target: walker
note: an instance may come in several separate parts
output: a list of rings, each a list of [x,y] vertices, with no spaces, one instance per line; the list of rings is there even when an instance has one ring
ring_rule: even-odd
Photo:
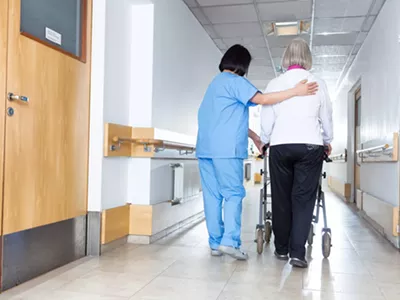
[[[264,168],[260,173],[263,177],[263,186],[260,191],[259,217],[259,221],[256,227],[256,237],[255,241],[257,244],[257,253],[259,254],[263,253],[264,243],[269,244],[272,236],[272,226],[271,195],[267,191],[270,184],[270,178],[268,175],[268,168],[266,151],[268,147],[263,147],[263,154],[258,157],[264,159]],[[320,178],[316,198],[317,196],[315,214],[313,217],[307,242],[311,247],[315,235],[314,230],[314,224],[319,224],[320,208],[322,209],[324,221],[324,226],[322,229],[322,251],[324,258],[329,258],[332,246],[331,241],[331,230],[329,227],[328,229],[325,200],[325,195],[322,189],[322,178],[326,179],[326,172],[323,172]],[[333,161],[324,153],[324,161],[328,163]]]

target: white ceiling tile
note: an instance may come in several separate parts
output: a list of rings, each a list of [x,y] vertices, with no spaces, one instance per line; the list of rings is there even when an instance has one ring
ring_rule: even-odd
[[[346,46],[314,46],[313,49],[313,55],[317,56],[326,55],[349,55],[353,47],[352,45],[348,45]]]
[[[214,43],[216,44],[218,48],[222,50],[226,50],[227,48],[226,44],[224,43],[222,39],[214,39]]]
[[[205,16],[201,10],[200,8],[191,8],[191,10],[200,23],[204,25],[206,24],[210,24],[210,22]]]
[[[213,24],[230,23],[253,22],[258,22],[257,14],[254,5],[236,5],[232,6],[225,6],[209,7],[205,7],[203,10],[205,14]]]
[[[212,39],[218,38],[218,36],[215,31],[212,25],[203,25],[204,28],[209,35]]]
[[[252,60],[251,65],[252,66],[271,66],[271,62],[270,59],[260,58],[256,58]]]
[[[341,34],[321,35],[315,35],[314,38],[313,43],[315,46],[328,45],[353,45],[355,42],[357,38],[358,33],[356,32],[350,32],[352,33]]]
[[[217,6],[224,5],[241,4],[249,4],[254,2],[251,0],[197,0],[200,6]]]
[[[282,48],[287,47],[294,38],[296,38],[297,37],[289,36],[278,37],[276,36],[269,36],[267,37],[269,44],[269,46],[272,48]],[[309,42],[309,36],[308,34],[306,35],[302,35],[299,37],[303,39],[308,42]]]
[[[286,48],[287,47],[272,47],[274,48],[270,48],[271,52],[271,55],[274,57],[282,57],[284,52]]]
[[[271,67],[267,66],[255,66],[251,65],[249,69],[249,76],[253,76],[259,74],[268,74],[273,73],[273,71]]]
[[[249,49],[266,47],[266,45],[265,41],[263,37],[247,37],[239,38],[241,37],[237,37],[235,38],[224,38],[223,40],[225,44],[229,47],[230,47],[236,44],[240,44],[248,48]]]
[[[244,45],[251,47],[249,48],[265,47],[266,45],[264,37],[244,37],[243,40]]]
[[[273,59],[275,67],[280,66],[281,66],[282,62],[282,57],[273,57]]]
[[[346,62],[347,58],[346,54],[341,56],[314,56],[313,59],[313,64],[317,64],[315,65],[321,64],[325,65],[326,64],[343,64]]]
[[[311,18],[312,3],[311,0],[299,0],[295,1],[291,1],[264,3],[259,3],[258,6],[262,20],[267,21],[288,21],[308,19]]]
[[[216,24],[214,27],[215,30],[220,37],[225,38],[237,37],[256,36],[262,36],[262,32],[259,23],[236,23],[234,24]]]
[[[264,48],[256,48],[250,49],[251,54],[253,58],[257,58],[268,59],[269,57],[268,49],[266,47]]]
[[[376,0],[375,4],[371,12],[371,15],[378,15],[378,14],[380,11],[382,7],[386,0]]]
[[[365,22],[363,29],[361,30],[366,31],[370,31],[370,30],[372,27],[375,21],[376,17],[375,16],[371,16],[367,18],[366,23]]]
[[[189,7],[197,7],[197,4],[195,0],[184,0],[184,1],[187,5]]]
[[[327,18],[315,19],[314,30],[314,34],[324,33],[345,32],[360,31],[363,23],[366,17],[354,17],[352,18]]]
[[[321,73],[328,72],[339,72],[343,69],[344,65],[345,64],[332,64],[322,65],[314,64],[312,68],[312,71],[315,72],[323,72]]]
[[[368,12],[373,0],[317,0],[316,3],[316,18],[340,17],[363,16],[367,15]]]

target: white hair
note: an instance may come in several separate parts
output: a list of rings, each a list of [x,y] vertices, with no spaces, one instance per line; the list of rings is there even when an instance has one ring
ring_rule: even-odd
[[[308,43],[304,40],[300,38],[295,38],[289,45],[286,49],[282,60],[282,64],[283,68],[287,69],[289,67],[293,65],[299,65],[309,71],[312,67],[312,55]]]

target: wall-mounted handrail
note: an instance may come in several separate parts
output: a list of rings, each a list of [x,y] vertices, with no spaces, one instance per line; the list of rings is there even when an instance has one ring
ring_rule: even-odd
[[[377,153],[383,152],[388,150],[390,146],[388,145],[390,144],[385,144],[381,145],[364,149],[358,150],[356,152],[361,158],[362,154],[367,154],[367,155],[372,153],[376,154]]]
[[[122,143],[130,143],[139,145],[143,145],[145,152],[150,152],[151,150],[150,146],[153,146],[155,152],[159,152],[167,149],[172,150],[178,150],[181,155],[185,155],[192,154],[196,150],[195,146],[187,144],[167,141],[160,140],[154,139],[143,139],[123,137],[116,136],[112,138],[113,143],[118,143],[118,147],[114,145],[111,146],[111,150],[114,151],[118,150],[118,149]]]
[[[340,153],[342,154],[338,154],[330,156],[331,159],[335,161],[336,160],[344,160],[346,157],[345,153]]]

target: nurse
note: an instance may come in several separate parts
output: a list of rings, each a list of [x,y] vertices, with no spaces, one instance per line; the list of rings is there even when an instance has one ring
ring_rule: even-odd
[[[314,95],[318,89],[317,83],[308,83],[304,80],[292,88],[282,92],[262,94],[243,76],[247,73],[252,58],[248,50],[240,45],[234,45],[224,55],[219,66],[220,73],[213,79],[207,90],[198,112],[198,134],[196,152],[199,164],[204,201],[204,207],[207,227],[209,235],[209,245],[213,256],[229,255],[238,260],[246,260],[248,255],[240,250],[241,242],[241,229],[242,201],[245,196],[245,189],[243,185],[243,162],[248,156],[248,137],[252,138],[256,145],[260,148],[261,144],[259,137],[249,129],[249,107],[255,105],[268,105],[277,103],[296,96]],[[223,199],[224,201],[224,221],[222,217]]]

